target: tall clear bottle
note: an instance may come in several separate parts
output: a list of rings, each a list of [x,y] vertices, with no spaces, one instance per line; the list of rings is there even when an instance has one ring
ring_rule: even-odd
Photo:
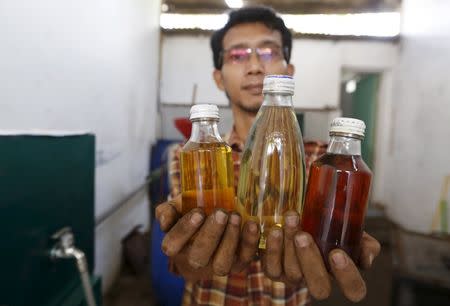
[[[203,208],[208,215],[216,208],[222,208],[226,210],[233,210],[235,205],[234,177],[232,156],[231,149],[222,139],[219,133],[217,125],[219,118],[219,113],[216,105],[206,104],[200,104],[192,106],[190,113],[190,119],[192,122],[192,130],[190,138],[183,148],[180,155],[182,199],[182,213],[184,214],[197,207]]]
[[[337,118],[332,121],[330,129],[330,140],[327,152],[311,165],[301,225],[303,230],[309,232],[315,240],[321,251],[328,268],[328,256],[330,251],[336,248],[340,248],[346,251],[355,262],[360,258],[360,243],[363,231],[364,221],[369,195],[372,173],[361,157],[361,142],[364,138],[365,126],[363,121],[351,118]]]
[[[303,203],[305,182],[305,172],[304,153],[302,137],[298,122],[293,109],[294,80],[290,76],[274,75],[265,76],[263,88],[264,100],[250,131],[241,160],[240,175],[237,196],[237,208],[244,220],[255,220],[260,226],[261,232],[260,249],[265,249],[266,233],[270,227],[275,225],[280,226],[284,225],[283,214],[291,208],[301,213]]]

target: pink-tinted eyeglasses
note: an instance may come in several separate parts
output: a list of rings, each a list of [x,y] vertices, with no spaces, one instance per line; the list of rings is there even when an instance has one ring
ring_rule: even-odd
[[[266,47],[249,48],[241,47],[237,47],[222,51],[221,56],[221,65],[227,63],[238,64],[247,63],[250,58],[252,53],[255,52],[261,62],[266,63],[279,60],[283,58],[281,47],[277,46],[268,46]]]

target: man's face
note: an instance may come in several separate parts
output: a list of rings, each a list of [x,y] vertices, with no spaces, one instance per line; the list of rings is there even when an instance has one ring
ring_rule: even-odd
[[[270,74],[283,74],[292,75],[294,71],[293,66],[287,64],[284,58],[282,48],[282,38],[280,32],[271,30],[261,23],[247,23],[233,26],[225,35],[223,41],[222,70],[214,70],[214,78],[219,89],[225,91],[229,99],[231,104],[248,113],[256,113],[260,107],[263,100],[262,89],[264,76]]]

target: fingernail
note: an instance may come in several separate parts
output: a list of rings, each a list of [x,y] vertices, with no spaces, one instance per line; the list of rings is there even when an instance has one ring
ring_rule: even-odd
[[[256,233],[257,231],[257,225],[253,222],[249,223],[249,224],[248,228],[251,233]]]
[[[159,219],[160,225],[163,226],[165,225],[165,216],[163,215],[161,215]]]
[[[295,242],[297,246],[303,248],[307,247],[310,243],[308,237],[306,235],[302,234],[301,235],[297,235],[295,238]]]
[[[277,229],[275,229],[271,231],[271,235],[275,238],[279,238],[281,235],[281,230]]]
[[[238,226],[240,223],[240,216],[236,214],[231,214],[230,222],[234,225]]]
[[[373,254],[370,254],[369,257],[369,266],[371,266],[374,258]]]
[[[299,220],[298,216],[294,215],[290,215],[292,216],[287,216],[286,219],[286,225],[290,227],[296,227],[298,224]]]
[[[190,220],[192,224],[197,226],[198,225],[202,222],[203,218],[203,216],[199,213],[196,212],[191,215]]]
[[[227,214],[221,210],[217,210],[219,211],[216,211],[215,215],[215,219],[217,223],[221,224],[225,224],[227,220]]]
[[[335,252],[332,256],[332,260],[336,268],[341,269],[345,268],[347,265],[347,260],[345,256],[340,252]]]

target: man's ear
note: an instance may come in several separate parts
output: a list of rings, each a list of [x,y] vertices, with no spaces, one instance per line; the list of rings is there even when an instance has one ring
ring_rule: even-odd
[[[213,73],[213,77],[217,87],[222,91],[226,90],[225,89],[224,87],[222,74],[220,70],[216,69],[214,69]]]
[[[292,64],[288,64],[287,67],[287,73],[289,76],[293,76],[295,72],[295,66]]]

